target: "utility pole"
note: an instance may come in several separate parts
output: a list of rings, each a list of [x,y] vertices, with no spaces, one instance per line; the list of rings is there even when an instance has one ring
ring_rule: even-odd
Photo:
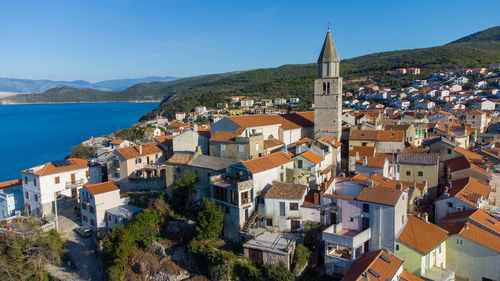
[[[55,209],[55,223],[56,231],[60,230],[58,228],[58,218],[57,201],[57,192],[58,191],[54,192],[54,197],[55,201],[54,199]]]

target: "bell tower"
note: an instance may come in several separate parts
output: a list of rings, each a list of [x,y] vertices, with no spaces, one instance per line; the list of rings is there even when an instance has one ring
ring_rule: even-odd
[[[329,27],[318,61],[318,79],[314,80],[314,138],[325,137],[331,137],[339,141],[341,136],[342,128],[341,120],[342,112],[342,79],[340,76],[340,61],[332,37]]]

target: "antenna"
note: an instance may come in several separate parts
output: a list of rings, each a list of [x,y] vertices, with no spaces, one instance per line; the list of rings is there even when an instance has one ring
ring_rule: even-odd
[[[332,21],[328,21],[328,32],[330,32],[331,22]]]

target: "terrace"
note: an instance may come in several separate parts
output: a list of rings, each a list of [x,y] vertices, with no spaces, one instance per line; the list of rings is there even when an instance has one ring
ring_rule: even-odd
[[[9,232],[13,233],[17,235],[23,236],[30,235],[38,226],[44,232],[48,231],[55,228],[55,223],[52,221],[43,220],[32,217],[18,216],[14,216],[0,221],[0,232]]]

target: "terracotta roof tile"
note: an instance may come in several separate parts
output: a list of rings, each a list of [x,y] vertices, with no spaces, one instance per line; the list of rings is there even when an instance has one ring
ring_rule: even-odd
[[[263,143],[264,149],[265,149],[282,145],[284,144],[283,142],[277,139],[273,138],[271,139],[267,139],[263,141]]]
[[[393,190],[375,187],[370,188],[365,188],[361,191],[356,199],[362,201],[380,204],[386,205],[395,206],[399,200],[403,191],[401,190]]]
[[[287,163],[292,162],[289,154],[279,151],[268,155],[245,161],[241,162],[250,172],[254,174],[267,170],[278,167]]]
[[[310,150],[307,151],[302,153],[299,155],[303,157],[306,159],[315,164],[317,164],[323,161],[324,159],[324,158],[316,154]]]
[[[448,223],[454,223],[470,221],[480,224],[485,227],[490,229],[500,235],[500,220],[483,210],[479,209],[473,209],[475,210],[470,210],[462,212],[449,214],[442,218],[439,222],[443,224]]]
[[[490,191],[490,187],[476,179],[471,177],[455,180],[451,182],[451,187],[448,191],[450,197],[454,197],[463,201],[477,208],[477,201],[483,198],[483,200],[488,198]],[[436,200],[442,200],[443,196],[442,195]]]
[[[342,279],[342,281],[352,281],[373,280],[371,281],[379,280],[381,281],[392,280],[402,265],[403,261],[391,253],[387,253],[383,250],[376,251],[367,253],[353,263]]]
[[[414,275],[410,273],[405,270],[403,270],[400,276],[400,280],[407,281],[423,281],[425,280],[421,278]]]
[[[462,223],[441,224],[437,225],[446,230],[451,234],[456,234],[473,241],[481,245],[491,249],[495,251],[500,252],[500,236],[494,234],[487,230],[481,228],[471,223],[467,222],[460,222]]]
[[[367,146],[352,146],[352,149],[349,150],[349,155],[351,156],[355,156],[357,152],[361,158],[364,156],[368,156],[373,157],[375,152],[375,147]]]
[[[194,155],[195,154],[187,153],[174,153],[167,161],[168,163],[179,164],[188,164],[192,159]]]
[[[29,171],[32,169],[37,170],[33,174],[40,176],[42,176],[57,173],[74,170],[80,169],[87,168],[89,164],[87,160],[85,160],[77,158],[69,158],[71,159],[66,159],[70,164],[68,165],[56,167],[53,162],[51,162],[28,169],[21,171],[24,173],[33,173]]]
[[[118,145],[126,141],[125,139],[115,139],[111,141],[110,144],[118,144]]]
[[[86,188],[94,195],[105,193],[107,192],[119,190],[119,188],[112,182],[110,181],[106,181],[108,182],[96,183],[97,184],[87,183],[83,185]]]
[[[458,146],[456,146],[454,150],[459,153],[466,157],[467,158],[473,160],[482,160],[483,158],[483,156],[479,154],[473,152],[462,148]]]
[[[264,196],[265,198],[284,199],[302,199],[307,189],[307,187],[303,185],[296,184],[292,184],[277,182],[273,182],[273,184]]]
[[[367,167],[382,168],[384,167],[386,162],[386,158],[384,157],[366,157],[365,155],[366,159],[366,165]],[[363,165],[364,157],[363,159],[356,161],[356,165]]]
[[[6,181],[4,182],[0,182],[0,189],[2,189],[14,186],[22,185],[22,181],[21,179],[17,179],[17,180]]]
[[[236,131],[217,131],[211,136],[210,141],[217,141],[228,142],[232,142],[234,141],[236,136],[242,134]]]
[[[117,147],[116,152],[120,154],[125,158],[127,159],[131,159],[143,156],[152,154],[161,153],[163,152],[158,146],[156,143],[152,142],[148,143],[147,143],[140,145],[131,146],[123,148],[118,148]],[[138,152],[142,149],[142,154]]]
[[[417,217],[412,215],[408,215],[408,220],[403,230],[398,238],[399,241],[425,255],[438,246],[448,238],[448,233],[441,228],[431,223],[425,221]]]
[[[364,140],[379,141],[398,142],[402,142],[404,139],[404,131],[394,131],[372,130],[353,130],[350,135],[350,139],[357,140]]]

